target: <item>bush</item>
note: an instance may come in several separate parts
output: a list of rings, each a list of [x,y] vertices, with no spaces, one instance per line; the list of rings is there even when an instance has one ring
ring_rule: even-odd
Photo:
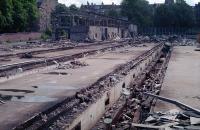
[[[47,28],[44,33],[49,36],[52,36],[52,29],[51,28]]]
[[[50,38],[49,37],[49,36],[44,33],[41,35],[41,39],[44,41],[45,41]]]

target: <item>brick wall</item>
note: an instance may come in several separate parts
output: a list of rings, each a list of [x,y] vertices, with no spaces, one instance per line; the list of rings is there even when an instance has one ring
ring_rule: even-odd
[[[13,42],[24,41],[33,40],[37,40],[41,38],[41,33],[36,32],[33,32],[29,33],[14,33],[4,34],[0,34],[0,42]]]

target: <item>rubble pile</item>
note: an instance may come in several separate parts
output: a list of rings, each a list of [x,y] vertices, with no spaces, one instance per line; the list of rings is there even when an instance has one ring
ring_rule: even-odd
[[[176,46],[196,46],[197,42],[195,40],[191,39],[182,38],[182,39],[177,40],[173,42],[173,45]]]
[[[19,57],[22,59],[29,59],[33,58],[33,55],[30,53],[24,53]]]
[[[200,128],[200,115],[191,112],[186,111],[182,111],[177,109],[172,109],[172,110],[160,112],[156,112],[150,113],[148,118],[145,120],[144,124],[146,125],[153,126],[151,127],[156,126],[162,128],[167,128],[171,130],[175,130],[177,129],[182,130],[186,129],[191,130],[199,130]]]
[[[83,62],[76,60],[72,61],[71,60],[70,64],[77,67],[86,66],[87,66],[89,65],[85,62]]]
[[[158,43],[165,42],[169,41],[169,36],[161,35],[163,36],[139,36],[135,38],[136,43],[140,44],[145,43]]]
[[[65,64],[61,64],[59,63],[57,67],[57,69],[75,69],[83,67],[90,65],[85,62],[80,61],[76,60],[74,60],[70,62]]]
[[[50,42],[34,41],[29,41],[27,42],[23,42],[8,44],[9,45],[4,45],[4,44],[0,46],[0,51],[5,51],[10,52],[14,50],[22,50],[36,48],[60,48],[65,47],[63,48],[70,47],[75,47],[79,45],[77,43],[60,41],[54,42]]]
[[[173,43],[174,46],[195,46],[197,44],[196,40],[187,38],[181,36],[173,35],[168,36],[164,35],[160,35],[162,36],[139,36],[135,38],[135,42],[136,44],[149,43],[159,43],[164,42]]]

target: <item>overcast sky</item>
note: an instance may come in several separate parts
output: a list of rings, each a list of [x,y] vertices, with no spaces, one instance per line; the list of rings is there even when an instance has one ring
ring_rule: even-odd
[[[113,2],[116,4],[120,4],[120,3],[122,0],[57,0],[61,3],[63,3],[67,5],[76,4],[78,6],[80,6],[82,4],[86,4],[87,2],[88,1],[90,2],[88,3],[94,2],[92,3],[101,4],[103,1],[105,5],[106,4],[111,4]],[[190,5],[194,5],[196,3],[200,2],[200,0],[186,0],[188,4],[189,2]],[[147,0],[151,3],[162,3],[165,1],[163,0]]]

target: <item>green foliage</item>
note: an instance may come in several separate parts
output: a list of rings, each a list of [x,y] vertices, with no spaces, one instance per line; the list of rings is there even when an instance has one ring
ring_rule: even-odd
[[[151,25],[152,23],[152,16],[151,9],[148,2],[145,0],[123,0],[122,3],[122,15],[127,16],[129,20],[133,22],[135,24],[143,26]]]
[[[45,34],[49,36],[52,36],[52,32],[51,28],[47,28],[45,31]]]
[[[39,13],[36,2],[36,0],[0,0],[0,32],[10,32],[29,31],[35,31],[39,28],[37,28],[38,23]]]
[[[0,0],[0,10],[3,16],[1,17],[3,17],[2,24],[2,30],[5,29],[11,29],[12,27],[13,26],[9,26],[13,24],[13,9],[12,0]]]
[[[192,7],[191,7],[183,0],[179,0],[179,2],[174,4],[166,5],[161,5],[161,6],[157,8],[154,18],[154,20],[155,26],[162,27],[191,27],[193,26],[195,22],[194,21],[194,13]]]
[[[27,10],[28,19],[27,23],[28,21],[28,31],[32,31],[30,30],[36,31],[38,28],[37,24],[38,26],[38,20],[39,16],[38,9],[36,5],[36,0],[31,0],[27,1],[27,4],[25,5],[25,9]]]
[[[63,30],[59,33],[61,33],[61,36],[66,37],[67,35],[66,31],[64,30]]]
[[[46,41],[48,39],[52,36],[52,32],[51,28],[48,28],[42,33],[41,38],[42,40]]]
[[[67,13],[77,11],[80,9],[77,7],[75,7],[77,6],[73,4],[68,7],[66,5],[62,4],[58,4],[55,9],[52,13],[52,18],[57,18],[55,17],[61,13]],[[63,26],[68,26],[72,23],[70,23],[70,18],[68,17],[62,17],[61,20]]]
[[[78,11],[80,9],[74,4],[73,4],[69,6],[69,10],[72,11]]]
[[[63,4],[58,4],[56,7],[55,11],[52,13],[58,14],[56,13],[60,13],[69,12],[69,8],[67,7]]]
[[[50,38],[49,37],[49,36],[44,33],[41,35],[41,39],[44,41],[45,41]]]
[[[153,7],[149,5],[147,1],[145,0],[123,0],[122,3],[122,14],[128,17],[128,19],[134,23],[135,24],[142,26],[149,26],[153,25],[159,27],[190,27],[194,26],[195,20],[194,12],[191,6],[190,6],[183,0],[177,0],[175,4],[163,4],[156,8],[155,14],[152,13]]]
[[[13,15],[13,19],[14,21],[13,30],[17,31],[15,32],[22,31],[23,31],[25,27],[26,27],[28,23],[26,22],[28,22],[27,19],[26,9],[22,7],[24,6],[23,5],[22,1],[18,1],[18,0],[14,2],[13,3],[13,13],[14,11]],[[15,26],[16,25],[18,26]]]
[[[56,15],[56,14],[63,13],[68,13],[70,11],[77,11],[80,9],[74,4],[73,4],[68,7],[66,5],[62,4],[58,4],[56,7],[54,12],[52,13]]]
[[[5,17],[3,16],[1,10],[0,13],[0,33],[3,28],[5,21]]]

